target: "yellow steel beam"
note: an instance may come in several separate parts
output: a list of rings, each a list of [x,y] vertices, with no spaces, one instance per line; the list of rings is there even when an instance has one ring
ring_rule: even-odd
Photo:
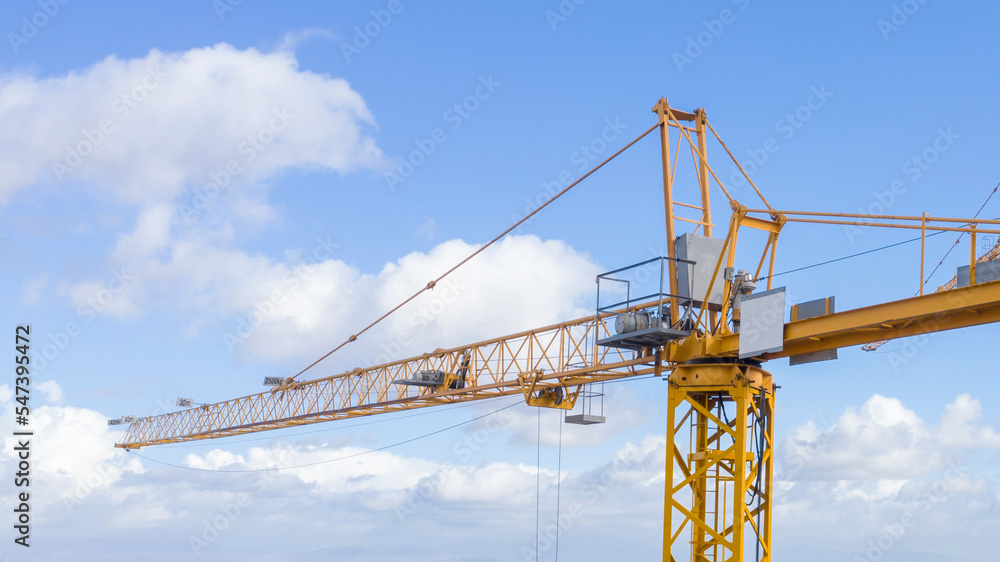
[[[670,310],[675,311],[679,310],[677,296],[678,292],[676,262],[676,250],[674,244],[675,232],[673,202],[673,173],[670,159],[669,120],[670,109],[666,98],[661,98],[652,110],[657,113],[661,136],[661,152],[666,236],[667,244],[669,295]],[[704,200],[702,207],[707,206]],[[690,120],[695,119],[692,114]]]
[[[834,225],[868,227],[877,227],[916,230],[925,230],[923,225],[919,224],[885,223],[871,222],[864,220],[857,221],[829,220],[805,218],[793,217],[790,216],[786,218],[787,222],[795,222]],[[996,229],[989,229],[977,228],[970,226],[955,227],[939,226],[927,226],[926,230],[931,230],[942,232],[952,232],[967,233],[976,232],[988,234],[1000,234],[1000,230]]]
[[[702,222],[705,224],[704,231],[705,236],[712,237],[712,224],[709,185],[707,156],[707,134],[706,132],[707,120],[704,109],[700,108],[695,111],[697,117],[696,128],[696,134],[698,141],[698,153],[700,157],[697,164],[699,185],[702,197],[703,209]]]
[[[956,289],[947,292],[935,293],[785,324],[785,348],[780,352],[763,355],[764,360],[861,344],[875,340],[887,340],[991,323],[1000,321],[1000,280]]]
[[[778,210],[768,209],[748,209],[747,212],[765,214],[778,213],[786,215],[852,218],[859,218],[869,220],[904,221],[919,223],[925,219],[929,222],[944,222],[964,224],[968,224],[973,221],[969,219],[949,217],[934,217],[929,215],[923,216],[891,215],[877,215],[857,213],[844,213]],[[977,224],[985,224],[1000,225],[1000,220],[974,219]],[[873,226],[887,226],[876,222]]]
[[[870,306],[786,323],[784,330],[784,346],[782,351],[764,354],[759,359],[766,360],[862,344],[867,342],[893,339],[991,323],[1000,321],[1000,280]],[[665,348],[661,355],[662,359],[676,363],[704,357],[734,357],[739,352],[739,334],[726,334],[715,337],[693,337]]]

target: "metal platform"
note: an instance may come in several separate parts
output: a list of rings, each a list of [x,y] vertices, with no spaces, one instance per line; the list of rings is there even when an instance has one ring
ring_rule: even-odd
[[[662,347],[665,343],[685,338],[690,335],[690,331],[673,329],[665,327],[655,327],[644,330],[620,334],[596,341],[599,346],[622,348],[633,350],[649,347]]]
[[[589,425],[603,423],[607,422],[605,416],[589,414],[580,414],[574,415],[566,416],[565,423],[583,425]]]

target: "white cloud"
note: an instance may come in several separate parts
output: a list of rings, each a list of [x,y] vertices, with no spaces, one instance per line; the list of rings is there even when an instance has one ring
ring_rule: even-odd
[[[975,558],[989,546],[987,537],[999,523],[995,508],[996,483],[987,479],[976,453],[986,449],[1000,449],[1000,440],[995,429],[982,423],[980,402],[965,393],[946,405],[937,425],[927,423],[897,399],[874,394],[859,409],[849,408],[837,419],[819,426],[812,421],[790,432],[777,449],[781,467],[776,477],[775,540],[783,544],[787,554],[796,559],[836,560],[931,561]],[[966,537],[961,546],[954,544],[954,536]]]
[[[383,267],[378,273],[367,273],[331,256],[337,244],[321,239],[304,260],[293,256],[284,261],[227,247],[222,243],[191,234],[172,242],[163,261],[152,255],[139,260],[123,260],[124,268],[138,279],[127,291],[112,292],[117,283],[95,281],[78,284],[69,294],[80,307],[104,291],[106,304],[99,312],[129,317],[153,302],[160,307],[228,318],[226,332],[216,335],[236,352],[269,359],[317,357],[387,310],[389,310],[478,248],[460,240],[445,241],[426,253],[415,252]],[[510,236],[493,246],[385,321],[340,355],[360,363],[378,363],[578,317],[592,312],[588,305],[593,293],[593,280],[600,268],[591,258],[560,241],[542,240],[534,236]],[[155,247],[160,234],[139,235],[158,229],[142,227],[119,247]],[[130,243],[136,237],[147,241]]]
[[[521,546],[533,546],[536,467],[499,460],[474,465],[429,461],[410,454],[327,444],[295,445],[284,443],[251,449],[241,456],[222,448],[186,457],[185,465],[224,470],[323,463],[308,467],[255,473],[207,473],[154,465],[147,472],[123,471],[88,489],[66,506],[33,504],[33,511],[44,517],[47,534],[32,546],[36,560],[58,560],[64,551],[82,543],[118,545],[121,556],[141,549],[145,560],[172,560],[196,557],[207,560],[267,560],[279,548],[283,559],[450,560],[468,559],[495,560],[521,559]],[[662,471],[663,439],[623,446],[613,461],[580,470],[564,470],[562,486],[564,532],[585,535],[596,532],[627,536],[640,533],[642,519],[658,514],[663,491],[653,494],[639,473]],[[550,467],[540,472],[542,526],[555,518],[555,471]],[[441,529],[463,530],[441,545]],[[359,453],[368,454],[334,462],[323,462]],[[60,425],[47,425],[46,431],[61,429]],[[88,456],[80,464],[94,465]],[[69,417],[55,423],[71,423]],[[551,543],[542,547],[550,553]]]
[[[416,234],[419,236],[426,237],[427,240],[433,240],[435,235],[436,229],[436,221],[432,218],[427,218],[421,225],[417,230]]]
[[[329,501],[348,496],[372,509],[395,509],[409,505],[413,508],[413,496],[419,497],[419,503],[435,503],[438,509],[451,504],[455,509],[472,504],[488,505],[495,509],[524,508],[535,503],[536,486],[539,482],[547,501],[554,500],[556,473],[553,467],[543,466],[539,476],[535,467],[500,460],[470,464],[454,459],[443,462],[435,462],[390,451],[377,451],[352,445],[292,445],[285,443],[266,447],[254,447],[243,457],[222,449],[215,449],[207,453],[186,455],[185,465],[200,469],[221,470],[290,467],[276,473],[310,486],[312,493]],[[563,483],[570,498],[582,493],[585,487],[599,487],[602,494],[610,487],[623,488],[662,485],[665,439],[650,437],[637,444],[626,443],[615,452],[611,461],[581,470],[564,470]],[[626,510],[627,502],[608,496],[608,501]]]
[[[336,39],[336,37],[330,30],[319,28],[307,28],[297,32],[287,32],[276,49],[280,51],[293,51],[301,43],[313,37],[320,37],[328,39]]]
[[[151,51],[144,57],[124,60],[112,56],[79,72],[45,78],[20,73],[0,74],[0,123],[7,132],[0,141],[0,205],[21,189],[74,190],[137,209],[133,231],[120,236],[108,260],[109,273],[102,279],[65,280],[56,290],[86,314],[107,314],[134,319],[143,313],[143,295],[120,289],[122,270],[143,277],[148,284],[170,283],[192,272],[183,267],[213,260],[252,275],[243,283],[227,284],[222,291],[209,295],[192,281],[182,285],[173,300],[222,296],[229,290],[237,291],[231,303],[222,302],[222,314],[248,308],[247,296],[255,293],[270,264],[232,248],[238,228],[270,225],[277,217],[265,198],[273,179],[289,168],[343,173],[383,167],[384,160],[371,135],[375,123],[361,96],[342,79],[300,70],[293,53],[281,50],[267,53],[220,44],[179,53]],[[44,276],[24,286],[24,301],[36,302],[46,281]],[[213,287],[228,281],[209,278],[203,284]],[[309,29],[299,39],[318,34]]]
[[[16,466],[12,462],[19,454],[14,448],[19,442],[28,441],[32,493],[33,509],[42,510],[52,508],[70,515],[77,505],[96,492],[109,490],[124,474],[143,471],[137,459],[129,459],[124,452],[113,447],[123,432],[109,430],[106,417],[93,410],[68,406],[43,405],[31,408],[30,426],[33,436],[14,436],[13,402],[4,410],[0,429],[6,435],[0,457],[7,466]],[[62,400],[62,391],[54,381],[33,384],[48,401],[54,403]],[[5,503],[12,498],[0,498],[0,505],[7,511]],[[0,398],[3,398],[3,387],[0,387]]]
[[[938,432],[938,438],[941,443],[952,448],[973,449],[1000,449],[1000,436],[994,427],[982,426],[979,422],[982,415],[982,407],[980,401],[973,398],[968,394],[962,394],[953,402],[945,406],[945,415],[942,415]]]
[[[972,475],[965,466],[957,465],[925,478],[901,481],[801,481],[777,494],[775,514],[775,540],[798,559],[828,559],[851,560],[857,555],[863,560],[923,560],[974,559],[990,547],[987,538],[999,523],[992,498],[997,487],[986,479]],[[954,542],[954,536],[966,537],[960,546]],[[819,557],[820,550],[829,554],[830,558]],[[952,558],[933,558],[945,554]]]
[[[46,284],[48,279],[47,275],[42,274],[42,275],[24,283],[22,287],[21,303],[28,305],[34,305],[38,304],[41,291]]]
[[[347,172],[382,165],[382,156],[368,132],[375,122],[361,97],[344,80],[299,70],[293,54],[286,51],[267,53],[220,44],[177,54],[152,50],[146,57],[124,60],[112,56],[82,71],[45,79],[20,73],[0,75],[0,125],[7,132],[0,141],[0,204],[18,189],[59,179],[73,187],[110,195],[125,203],[169,202],[187,188],[209,183],[233,162],[240,171],[225,189],[237,190],[292,167]]]
[[[603,409],[606,419],[605,423],[584,426],[562,423],[563,410],[530,409],[512,409],[504,424],[505,429],[510,429],[509,444],[523,447],[527,446],[534,447],[538,439],[538,414],[541,410],[541,444],[547,447],[557,446],[560,441],[560,428],[562,432],[561,440],[564,447],[581,448],[594,447],[609,441],[614,436],[629,429],[642,426],[662,413],[662,407],[625,385],[611,384],[603,387],[605,393],[602,409],[599,397],[595,399],[592,413],[598,416]],[[583,400],[579,397],[574,410],[564,412],[568,415],[578,414],[583,411]],[[601,385],[597,384],[589,390],[602,391]]]
[[[781,444],[779,454],[785,476],[801,479],[846,480],[889,480],[915,477],[942,470],[950,460],[977,449],[1000,449],[1000,436],[994,428],[980,425],[981,407],[979,401],[968,395],[960,395],[946,407],[938,426],[929,426],[914,412],[904,406],[900,400],[875,394],[858,410],[849,408],[829,426],[820,430],[813,421],[791,431]]]
[[[292,52],[265,53],[220,45],[178,53],[151,52],[144,57],[126,60],[111,57],[75,74],[43,79],[22,74],[0,76],[0,123],[13,132],[0,141],[0,183],[0,202],[18,190],[53,179],[53,162],[67,189],[77,189],[137,207],[133,230],[120,236],[107,261],[107,273],[97,278],[64,281],[57,289],[81,315],[106,314],[134,320],[152,308],[189,313],[192,326],[203,325],[205,316],[224,318],[233,350],[268,359],[302,358],[321,354],[455,264],[478,247],[460,240],[446,241],[427,252],[411,253],[375,272],[364,272],[334,257],[331,242],[320,240],[314,250],[292,251],[283,260],[241,249],[242,229],[270,224],[277,216],[266,202],[267,180],[287,169],[321,169],[344,173],[383,165],[382,155],[368,132],[375,124],[363,101],[344,80],[300,71]],[[596,263],[562,242],[515,235],[502,241],[364,337],[365,342],[344,353],[352,361],[373,363],[577,317],[590,312]],[[107,132],[90,134],[105,119]],[[315,258],[307,267],[295,253]],[[73,152],[88,152],[77,164]],[[433,237],[432,220],[423,229]]]
[[[57,405],[63,401],[64,397],[63,391],[56,381],[38,381],[36,380],[33,385],[36,389],[40,391],[46,402],[52,405]]]
[[[492,449],[472,458],[425,459],[422,446],[372,452],[370,447],[288,440],[237,452],[224,446],[185,457],[186,466],[216,470],[309,466],[258,473],[205,473],[155,465],[147,469],[110,446],[119,433],[109,431],[101,414],[84,409],[41,407],[38,431],[59,438],[37,452],[40,485],[50,499],[36,505],[53,537],[39,544],[38,560],[59,560],[59,547],[85,540],[109,544],[126,532],[157,560],[192,558],[191,538],[212,537],[198,553],[203,560],[266,559],[269,547],[280,548],[287,559],[304,559],[336,544],[324,557],[365,560],[522,559],[522,547],[534,548],[535,485],[540,485],[541,532],[554,525],[557,478],[552,458],[536,476],[535,465],[512,462]],[[861,556],[889,530],[904,529],[881,560],[925,560],[960,532],[970,535],[955,555],[972,557],[983,552],[984,539],[998,523],[994,510],[997,486],[960,465],[921,479],[805,480],[781,487],[777,497],[775,539],[786,553],[803,553],[795,559],[825,559],[816,552],[836,553],[835,560]],[[570,559],[609,559],[587,536],[615,537],[628,543],[629,559],[644,559],[655,554],[659,542],[647,540],[661,528],[665,443],[662,434],[620,444],[612,455],[563,469],[561,484],[562,549]],[[858,410],[845,412],[845,425],[862,434],[870,425],[923,427],[933,435],[938,429],[912,417],[907,409],[876,399]],[[463,528],[442,552],[434,549],[443,531]],[[503,423],[496,432],[501,451],[517,427]],[[945,409],[969,412],[975,400],[960,397]],[[552,556],[552,542],[541,540],[542,556]],[[977,428],[975,415],[966,415],[965,423]],[[158,448],[143,453],[161,458]],[[455,444],[465,437],[454,431]],[[60,506],[59,497],[72,498]]]

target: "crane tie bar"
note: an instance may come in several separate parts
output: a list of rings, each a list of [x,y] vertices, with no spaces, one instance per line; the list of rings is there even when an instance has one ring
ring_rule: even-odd
[[[407,304],[425,291],[432,289],[440,281],[525,222],[613,159],[660,126],[658,122],[647,130],[569,185],[527,215],[482,246],[454,266],[409,297],[339,345],[294,375],[289,379],[294,379],[310,369],[349,343],[356,341],[358,337]]]

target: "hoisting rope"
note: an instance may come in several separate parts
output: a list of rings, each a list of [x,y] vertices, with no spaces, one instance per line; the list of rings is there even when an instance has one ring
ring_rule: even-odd
[[[358,337],[404,306],[424,292],[434,288],[437,283],[495,243],[574,187],[661,125],[655,124],[647,130],[552,197],[533,211],[505,230],[497,236],[476,250],[457,264],[435,279],[430,281],[422,288],[355,334],[351,335],[348,339],[288,379],[290,381],[307,371],[349,343],[356,341]]]
[[[561,471],[562,441],[562,429],[565,422],[565,412],[564,410],[559,420],[559,439],[558,450],[557,473],[557,485],[556,490],[557,494],[556,511],[556,523],[555,546],[555,558],[554,562],[558,562],[559,556],[559,543],[561,524]]]
[[[535,544],[535,562],[538,562],[539,552],[540,522],[540,450],[541,428],[541,408],[537,408],[537,423],[536,458],[536,521]]]

